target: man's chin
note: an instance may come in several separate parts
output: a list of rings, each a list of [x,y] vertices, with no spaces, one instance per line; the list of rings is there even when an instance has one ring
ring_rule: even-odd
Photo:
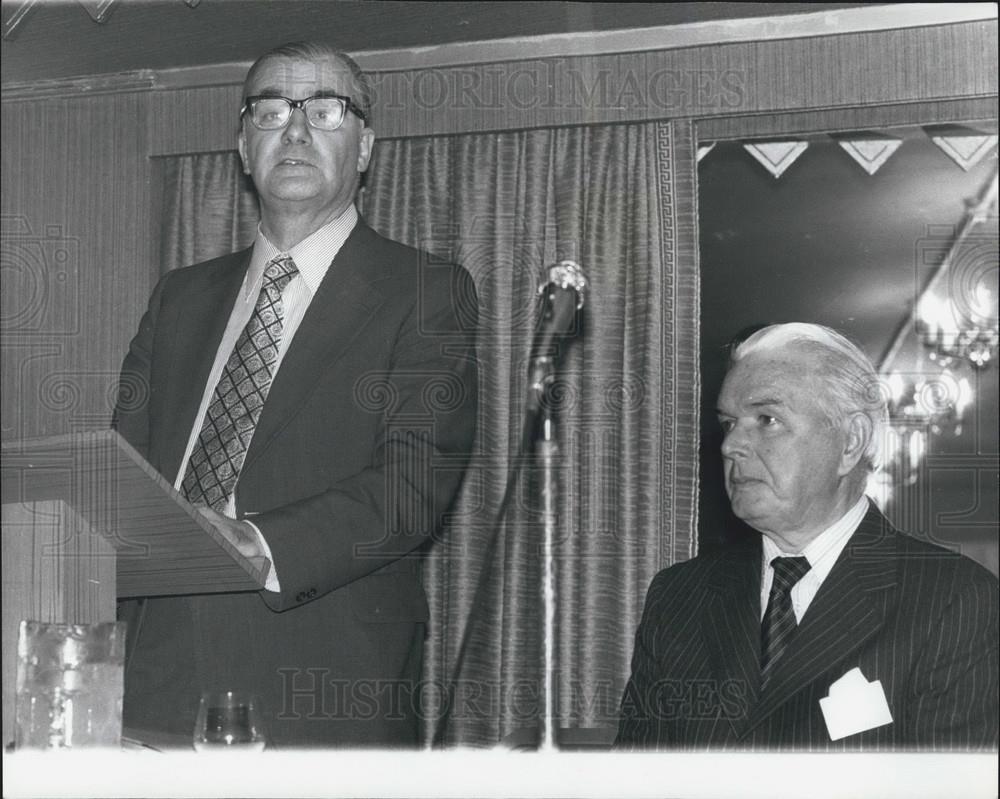
[[[306,199],[323,194],[326,188],[324,183],[315,167],[307,166],[277,167],[269,174],[265,187],[266,194],[277,199]]]
[[[766,503],[759,497],[749,496],[745,490],[738,490],[730,494],[730,501],[733,514],[742,521],[756,529],[759,529],[756,523],[767,517],[767,510]]]
[[[290,180],[283,181],[271,191],[269,193],[271,198],[278,201],[290,202],[299,201],[299,202],[313,200],[319,198],[319,193],[316,187],[304,181],[295,181]]]

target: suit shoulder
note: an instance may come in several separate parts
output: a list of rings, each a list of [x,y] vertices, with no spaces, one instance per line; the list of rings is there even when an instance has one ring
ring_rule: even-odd
[[[431,285],[440,283],[447,285],[457,281],[472,283],[472,279],[468,272],[460,265],[443,256],[402,243],[386,237],[366,225],[358,230],[363,237],[365,246],[375,253],[386,271],[385,278],[396,279],[403,277],[412,277],[419,273],[422,280]]]
[[[700,554],[692,558],[673,564],[661,570],[655,575],[653,582],[659,584],[668,584],[674,581],[688,579],[696,575],[706,575],[712,572],[721,559],[718,554]]]
[[[651,582],[648,594],[653,597],[665,594],[696,591],[702,587],[729,579],[728,575],[735,567],[740,568],[746,565],[747,560],[754,557],[753,547],[738,546],[730,549],[714,551],[700,554],[693,558],[672,565],[663,569],[656,574]]]
[[[953,590],[961,590],[962,586],[976,585],[996,592],[999,578],[986,568],[969,557],[939,545],[921,540],[902,532],[896,532],[896,549],[898,561],[898,571],[903,578],[912,577],[917,578],[931,576],[938,581],[953,583]]]
[[[479,314],[479,300],[475,283],[467,270],[445,258],[384,237],[366,225],[359,229],[360,243],[371,256],[372,279],[384,296],[408,310],[416,306],[421,317],[421,328],[427,332],[458,333],[464,335],[477,329]]]
[[[160,282],[164,284],[174,284],[214,277],[219,274],[234,270],[245,268],[249,263],[252,247],[243,250],[222,255],[190,265],[171,270],[163,275]]]

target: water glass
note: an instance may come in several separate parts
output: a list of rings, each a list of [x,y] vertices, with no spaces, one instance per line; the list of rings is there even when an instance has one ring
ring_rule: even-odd
[[[265,735],[257,699],[249,692],[231,691],[206,691],[202,693],[193,739],[194,748],[198,751],[262,751],[265,747]]]

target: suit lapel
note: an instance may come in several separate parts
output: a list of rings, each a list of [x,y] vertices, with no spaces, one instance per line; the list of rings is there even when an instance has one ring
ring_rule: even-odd
[[[255,431],[243,467],[244,471],[264,453],[282,429],[302,406],[316,384],[363,331],[383,302],[383,296],[371,281],[371,249],[367,243],[372,234],[360,221],[332,263],[312,300],[274,379]]]
[[[165,389],[171,398],[164,403],[165,419],[158,427],[164,431],[160,461],[162,473],[171,481],[176,478],[216,355],[250,260],[251,249],[232,254],[220,268],[206,275],[203,281],[192,281],[192,289],[185,295],[183,303],[178,303],[176,316],[169,325],[175,336]]]
[[[734,732],[739,737],[749,722],[749,711],[757,705],[760,679],[759,651],[760,644],[759,594],[760,590],[761,550],[759,537],[754,537],[752,544],[736,547],[723,558],[710,583],[710,597],[708,611],[707,640],[712,673],[720,685],[727,682],[745,686],[747,713],[740,717],[728,717]]]
[[[894,531],[879,511],[872,504],[858,529],[849,541],[809,607],[796,633],[778,664],[766,692],[753,712],[748,731],[761,723],[784,703],[825,673],[857,652],[884,624],[889,599],[896,580]]]

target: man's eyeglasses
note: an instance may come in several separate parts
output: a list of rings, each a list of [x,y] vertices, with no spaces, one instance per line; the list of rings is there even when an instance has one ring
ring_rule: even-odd
[[[319,94],[300,100],[295,100],[275,95],[259,95],[247,97],[240,113],[241,117],[248,112],[254,126],[263,130],[275,130],[283,128],[288,124],[293,109],[297,108],[302,110],[309,125],[320,130],[331,131],[338,129],[342,125],[348,109],[366,123],[365,113],[348,97],[332,94]]]

